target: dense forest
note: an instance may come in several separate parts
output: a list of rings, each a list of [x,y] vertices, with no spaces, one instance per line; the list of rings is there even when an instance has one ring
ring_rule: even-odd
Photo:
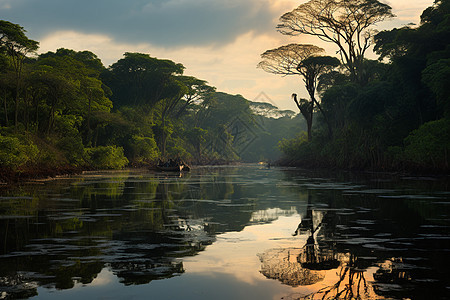
[[[450,0],[438,0],[422,13],[420,25],[410,24],[400,28],[378,32],[373,28],[380,22],[394,17],[391,7],[375,0],[328,1],[310,0],[294,10],[283,15],[277,28],[280,33],[292,36],[310,35],[337,47],[340,59],[324,55],[324,49],[313,45],[291,44],[268,50],[261,55],[262,60],[258,66],[268,72],[281,75],[296,75],[308,92],[310,99],[298,99],[296,94],[292,95],[307,125],[307,130],[293,139],[285,139],[280,144],[283,155],[282,164],[311,167],[340,168],[362,170],[401,170],[427,172],[449,172],[450,134],[450,30]],[[369,60],[365,52],[372,47],[378,56],[377,60]]]
[[[185,75],[185,67],[180,63],[142,53],[125,53],[120,60],[106,68],[95,53],[61,48],[53,52],[38,54],[39,42],[29,39],[24,28],[9,21],[0,21],[0,166],[3,176],[88,169],[121,168],[128,166],[152,166],[159,159],[178,157],[192,164],[215,164],[242,161],[246,162],[273,161],[281,157],[280,164],[299,166],[375,170],[449,171],[448,155],[450,148],[450,94],[447,86],[450,82],[450,0],[438,0],[421,14],[421,24],[377,32],[373,28],[376,24],[394,16],[391,7],[376,0],[354,0],[348,1],[310,0],[282,16],[277,27],[280,33],[291,36],[310,35],[337,46],[339,58],[328,56],[319,46],[294,43],[264,52],[258,67],[274,74],[299,76],[299,88],[305,88],[310,99],[298,99],[296,94],[291,95],[300,112],[284,111],[268,103],[251,102],[240,96],[219,92],[205,80]],[[373,49],[380,59],[372,60],[366,57],[368,49]]]
[[[24,28],[8,21],[0,21],[0,100],[0,164],[3,176],[46,173],[75,171],[87,169],[115,169],[130,166],[153,166],[157,160],[178,157],[191,164],[213,164],[240,161],[254,162],[275,160],[280,154],[276,143],[285,136],[294,137],[305,122],[292,111],[283,111],[268,103],[251,102],[240,96],[218,92],[204,80],[184,75],[184,66],[171,60],[155,58],[143,53],[125,53],[123,58],[106,68],[94,53],[61,48],[54,52],[37,54],[39,43],[28,38]]]

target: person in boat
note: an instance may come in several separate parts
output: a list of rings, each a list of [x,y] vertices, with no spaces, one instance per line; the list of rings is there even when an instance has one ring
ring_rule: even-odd
[[[169,167],[173,167],[177,165],[176,164],[174,160],[170,159],[169,160],[168,165]]]

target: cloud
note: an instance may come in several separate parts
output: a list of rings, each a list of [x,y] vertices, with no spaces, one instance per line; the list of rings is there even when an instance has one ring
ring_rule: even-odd
[[[401,27],[411,23],[420,24],[420,16],[425,9],[433,5],[434,0],[417,0],[413,1],[409,0],[390,0],[385,2],[392,7],[392,11],[397,17],[387,22],[381,23],[383,24],[379,27],[384,30],[389,30],[395,27]]]
[[[9,21],[20,24],[32,35],[39,39],[55,31],[70,30],[85,33],[91,33],[107,35],[120,42],[133,43],[140,43],[145,42],[160,46],[211,45],[221,45],[231,42],[243,33],[253,32],[258,33],[273,31],[280,12],[272,8],[276,6],[272,0],[161,0],[17,0],[2,0],[0,7],[0,14],[7,17]]]
[[[79,51],[88,50],[98,55],[107,67],[120,59],[125,52],[136,52],[147,53],[154,57],[169,59],[185,65],[187,74],[207,81],[221,91],[233,94],[240,94],[250,100],[261,101],[257,97],[263,93],[269,97],[271,102],[282,108],[298,111],[290,96],[294,91],[301,97],[308,97],[300,78],[293,76],[281,77],[256,68],[261,53],[288,43],[312,43],[326,49],[327,55],[335,55],[337,49],[333,44],[320,42],[316,37],[306,36],[288,37],[277,33],[275,28],[279,17],[284,13],[290,11],[299,5],[298,0],[88,0],[0,0],[0,12],[1,18],[21,25],[28,31],[27,36],[40,42],[40,53],[55,50],[62,47]],[[421,12],[433,3],[433,0],[390,0],[388,3],[398,17],[392,21],[384,23],[378,29],[391,29],[410,22],[418,23]]]

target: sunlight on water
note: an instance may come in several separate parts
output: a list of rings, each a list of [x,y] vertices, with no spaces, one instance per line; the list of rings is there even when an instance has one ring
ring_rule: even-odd
[[[81,176],[0,190],[0,298],[67,299],[139,299],[151,297],[157,299],[322,299],[387,299],[426,298],[432,290],[434,299],[445,299],[448,291],[450,241],[449,194],[447,181],[411,178],[373,177],[363,178],[349,174],[322,174],[290,169],[265,168],[254,164],[235,167],[210,167],[194,169],[189,175],[154,173],[143,170],[90,173]]]

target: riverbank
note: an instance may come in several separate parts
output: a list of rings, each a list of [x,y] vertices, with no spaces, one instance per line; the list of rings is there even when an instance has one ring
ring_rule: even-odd
[[[78,167],[66,165],[64,166],[56,166],[52,167],[36,166],[24,168],[17,170],[13,170],[9,168],[4,168],[0,167],[0,185],[20,184],[26,182],[81,174],[84,172],[97,170],[89,166]],[[372,168],[368,169],[352,168],[342,168],[310,162],[304,162],[292,160],[284,158],[270,164],[272,166],[299,168],[309,170],[332,172],[339,171],[345,171],[359,173],[374,173],[395,175],[396,174],[416,176],[443,176],[448,177],[448,172],[422,169],[392,168]],[[210,166],[239,164],[227,161],[215,161],[211,163],[193,164],[192,166]],[[157,168],[153,165],[140,165],[128,166],[132,169],[145,169],[157,171]]]
[[[402,163],[393,163],[377,166],[370,166],[366,167],[347,165],[347,167],[335,164],[325,161],[320,162],[315,160],[298,160],[286,158],[282,158],[271,164],[274,166],[287,167],[300,168],[310,170],[344,171],[360,173],[378,173],[399,174],[417,176],[448,176],[448,169],[438,169],[434,168]]]
[[[47,178],[54,178],[60,176],[66,176],[80,174],[84,171],[92,170],[92,168],[68,166],[46,167],[32,167],[22,168],[18,170],[14,170],[10,168],[0,168],[0,184],[6,185],[9,184],[14,184],[29,181],[46,179]]]
[[[84,172],[98,170],[98,168],[87,166],[78,167],[69,165],[57,166],[34,166],[22,167],[16,170],[6,167],[0,167],[0,185],[4,185],[15,184],[29,181],[40,180],[73,175],[81,174]],[[212,160],[210,161],[196,164],[192,164],[193,166],[222,165],[228,165],[233,164],[233,162],[224,160]],[[157,171],[156,164],[132,164],[127,168],[136,169],[145,168],[149,170]]]

